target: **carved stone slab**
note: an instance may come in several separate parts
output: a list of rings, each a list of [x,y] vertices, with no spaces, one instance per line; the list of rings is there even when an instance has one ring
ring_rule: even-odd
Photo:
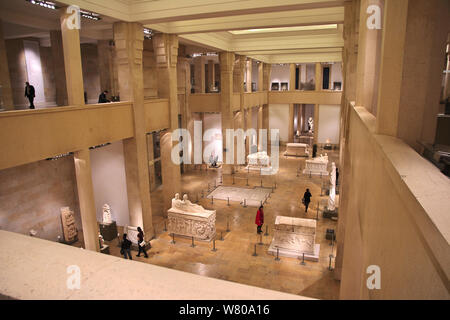
[[[307,144],[299,143],[287,143],[286,146],[285,156],[295,156],[308,157],[309,155],[308,146]]]
[[[326,158],[322,158],[318,157],[320,158],[315,158],[312,160],[305,160],[305,168],[303,171],[304,174],[320,175],[327,176],[329,175],[328,170],[327,172],[328,161]]]
[[[275,221],[273,240],[269,248],[269,253],[276,254],[277,248],[280,255],[292,257],[300,257],[305,253],[305,259],[318,261],[318,256],[320,245],[315,244],[316,226],[316,221],[311,219],[307,219],[279,216],[278,215]]]
[[[176,210],[168,209],[168,230],[169,234],[175,234],[189,237],[193,237],[198,240],[209,241],[215,238],[216,232],[215,222],[216,220],[216,211],[214,210],[209,213],[195,214],[197,213],[180,212]]]
[[[64,238],[65,242],[70,243],[71,243],[77,240],[78,232],[77,228],[76,227],[74,213],[69,207],[63,207],[60,209],[61,213],[61,218],[63,229]]]

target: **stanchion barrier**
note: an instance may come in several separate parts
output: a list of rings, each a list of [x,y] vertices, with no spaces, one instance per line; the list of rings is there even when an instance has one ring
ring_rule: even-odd
[[[306,265],[304,257],[305,253],[302,253],[302,260],[301,265]]]
[[[215,252],[216,251],[217,251],[215,244],[215,237],[213,240],[213,247],[211,251]]]
[[[270,235],[268,233],[268,225],[266,225],[266,231],[264,235],[266,236]]]
[[[227,227],[226,232],[230,232],[229,225],[229,218],[227,215]]]
[[[246,182],[246,186],[249,186],[248,180],[249,181],[248,177],[247,175]]]
[[[279,249],[277,246],[277,252],[276,256],[274,260],[279,261],[280,260],[279,255]]]
[[[233,174],[232,176],[232,183],[234,186],[235,183],[235,179]]]
[[[311,171],[309,171],[309,176],[310,180],[312,178],[311,174]]]
[[[164,220],[164,230],[162,231],[166,232],[167,231],[167,227],[166,220]]]
[[[211,197],[211,204],[213,204],[213,201],[214,197],[212,195]]]
[[[254,254],[253,252],[252,256],[257,256],[256,249],[256,243],[254,246]]]
[[[243,206],[243,207],[247,207],[246,203],[246,199],[244,197]]]
[[[214,179],[214,188],[217,188],[216,179]]]
[[[319,202],[318,200],[317,207],[316,219],[318,222],[319,218]]]
[[[201,198],[204,198],[204,192],[205,191],[201,190]]]
[[[172,239],[171,243],[173,244],[177,243],[175,241],[175,236],[173,232],[172,234]]]
[[[192,235],[192,242],[191,247],[195,247],[194,241],[194,237]]]
[[[261,178],[260,186],[263,187],[263,183]]]
[[[262,245],[263,245],[262,239],[262,235],[260,232],[259,237],[259,243],[257,244]]]
[[[221,236],[219,240],[221,241],[224,241],[223,234],[222,230],[220,234]]]
[[[296,176],[297,177],[299,177],[299,169],[297,169]]]
[[[229,197],[227,197],[227,206],[230,206]]]

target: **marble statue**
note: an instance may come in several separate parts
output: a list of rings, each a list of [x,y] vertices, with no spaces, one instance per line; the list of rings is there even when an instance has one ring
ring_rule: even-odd
[[[273,238],[269,249],[269,253],[276,255],[278,250],[278,254],[284,256],[298,258],[305,254],[305,259],[314,261],[318,261],[319,257],[320,244],[315,244],[316,226],[316,221],[312,219],[307,219],[282,216],[277,216],[275,220]]]
[[[313,125],[314,127],[313,118],[311,117],[309,117],[308,121],[309,133],[312,133],[313,131]]]
[[[171,233],[195,238],[201,240],[211,241],[215,237],[216,231],[215,223],[216,217],[216,210],[208,210],[199,205],[193,203],[189,200],[187,194],[183,195],[182,201],[178,192],[172,200],[172,206],[168,211],[168,232]]]
[[[76,227],[74,213],[69,207],[63,207],[60,209],[61,213],[61,217],[63,228],[64,240],[67,242],[72,242],[76,240],[77,239],[78,231]]]
[[[103,215],[103,223],[106,224],[110,224],[112,223],[111,210],[110,206],[108,204],[104,204],[102,209]]]
[[[104,240],[103,236],[99,233],[98,235],[99,239],[99,246],[101,250],[104,246]]]
[[[329,211],[333,211],[336,209],[335,204],[335,199],[336,193],[335,189],[336,185],[336,166],[334,162],[333,162],[331,166],[330,183],[330,188],[328,202],[327,208]]]

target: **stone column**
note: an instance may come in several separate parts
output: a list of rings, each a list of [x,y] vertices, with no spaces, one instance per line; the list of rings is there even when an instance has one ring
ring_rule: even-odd
[[[320,63],[316,63],[315,66],[315,90],[317,91],[321,91],[323,87],[323,71],[322,64]]]
[[[114,72],[114,47],[110,44],[111,40],[99,40],[97,44],[98,52],[99,73],[101,90],[107,90],[111,96],[117,96],[118,94],[117,85],[114,80],[115,79]]]
[[[178,38],[176,35],[164,34],[156,34],[153,38],[154,51],[156,55],[156,59],[158,83],[158,97],[169,99],[170,119],[170,126],[169,130],[161,134],[161,159],[163,187],[164,210],[171,208],[171,200],[175,194],[181,191],[180,181],[181,177],[180,169],[180,165],[173,162],[171,158],[171,153],[173,148],[178,142],[172,142],[171,132],[179,128],[178,119],[180,112],[178,102],[177,89],[177,67],[178,45]]]
[[[245,78],[246,84],[246,92],[252,92],[252,59],[248,58],[247,62],[246,63],[246,80]]]
[[[215,71],[214,62],[213,60],[209,60],[208,63],[208,91],[210,92],[213,90],[215,81]]]
[[[246,117],[245,115],[246,126],[245,127],[246,131],[250,129],[252,129],[253,125],[252,124],[252,107],[250,107],[246,109],[245,110]],[[252,143],[252,138],[251,136],[247,136],[246,139],[246,157],[249,155],[250,151],[250,147]]]
[[[356,106],[363,106],[371,113],[376,114],[376,95],[379,66],[379,58],[381,47],[381,42],[382,30],[374,29],[368,29],[366,23],[361,23],[359,26],[359,32],[357,66],[356,97]],[[360,21],[366,21],[368,16],[366,10],[368,6],[373,5],[383,8],[383,0],[361,0],[361,7],[365,10],[360,10]]]
[[[263,66],[264,66],[263,62],[259,62],[258,65],[258,79],[257,90],[260,91],[264,91],[264,83],[263,85],[264,77]]]
[[[2,88],[2,101],[0,101],[0,109],[2,108],[6,110],[14,110],[14,106],[12,92],[11,82],[8,63],[6,52],[6,48],[4,39],[3,34],[2,26],[2,22],[0,19],[0,85]]]
[[[264,146],[262,151],[266,151],[270,156],[271,147],[271,143],[270,139],[271,137],[269,127],[269,107],[266,103],[261,107],[262,113],[262,128],[267,130],[264,139],[267,141],[262,141],[262,143],[266,143],[266,146]]]
[[[442,60],[449,29],[448,11],[450,5],[448,1],[433,0],[429,1],[391,0],[385,0],[385,8],[380,77],[379,82],[376,131],[380,134],[395,136],[403,140],[417,151],[422,152],[420,142],[434,144],[436,126],[436,116],[439,112],[440,89],[442,81]]]
[[[63,48],[65,72],[68,103],[70,105],[84,105],[84,91],[81,58],[80,40],[79,33],[79,29],[69,27],[70,14],[66,13],[66,8],[60,8],[60,15],[61,29]]]
[[[84,149],[74,153],[74,161],[78,195],[82,226],[85,249],[100,252],[98,237],[98,228],[96,216],[96,210],[92,180],[90,158],[90,153],[89,149]]]
[[[155,173],[154,160],[154,148],[153,144],[154,144],[153,134],[148,134],[147,137],[147,148],[148,152],[149,170],[149,177],[150,191],[153,191],[156,187]]]
[[[294,140],[294,104],[290,103],[292,104],[289,104],[289,115],[288,134],[288,142],[293,144]]]
[[[205,93],[205,67],[204,58],[203,56],[199,56],[194,58],[194,83],[195,93]]]
[[[134,131],[134,137],[123,141],[127,187],[130,222],[132,226],[139,226],[143,228],[147,240],[152,238],[154,234],[152,222],[152,217],[149,180],[147,140],[145,126],[145,119],[143,81],[142,55],[143,47],[143,28],[141,24],[137,23],[116,22],[113,26],[116,52],[119,83],[119,90],[122,101],[132,101],[133,105]]]
[[[221,97],[220,101],[221,105],[222,121],[223,154],[223,159],[224,161],[222,173],[227,174],[231,174],[233,171],[233,164],[226,164],[226,154],[231,150],[227,150],[227,144],[226,129],[233,129],[233,114],[232,109],[233,87],[233,71],[235,59],[234,53],[228,52],[220,52],[219,55],[220,60],[221,80]]]
[[[64,59],[63,47],[62,38],[62,34],[60,30],[51,30],[50,33],[51,48],[52,58],[54,69],[55,84],[56,94],[56,104],[59,106],[64,106],[68,104],[67,92]]]
[[[263,91],[270,91],[271,85],[271,64],[268,64],[264,63],[263,66]]]
[[[194,148],[193,144],[194,138],[194,124],[192,114],[189,103],[189,95],[191,91],[190,76],[191,78],[190,63],[188,58],[178,57],[178,64],[177,69],[179,82],[177,79],[178,84],[179,96],[181,105],[180,106],[180,110],[182,117],[182,127],[186,129],[190,134],[191,138],[190,145],[188,148],[188,156],[192,165],[193,163],[193,152]],[[185,169],[190,166],[185,165]]]
[[[258,106],[257,109],[258,114],[257,115],[257,125],[258,143],[258,151],[262,151],[262,140],[263,138],[260,132],[260,129],[263,129],[263,108],[262,106]]]
[[[315,90],[318,91],[322,91],[323,85],[323,71],[322,64],[320,63],[316,63],[315,72]],[[318,143],[319,115],[319,104],[315,104],[314,109],[314,136],[313,143]]]

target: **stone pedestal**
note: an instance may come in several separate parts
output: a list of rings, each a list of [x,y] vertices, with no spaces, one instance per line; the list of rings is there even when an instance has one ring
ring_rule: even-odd
[[[99,224],[100,228],[100,233],[106,241],[111,241],[117,238],[117,233],[118,235],[116,221],[112,221],[112,223],[101,223]]]
[[[106,254],[110,254],[110,250],[108,245],[105,245],[100,248],[100,252]]]
[[[305,260],[318,261],[319,257],[320,244],[315,244],[316,226],[316,221],[311,219],[296,218],[281,216],[277,216],[275,221],[274,232],[274,236],[268,251],[271,254],[276,255],[278,250],[278,255],[295,258],[302,258],[304,253]]]

